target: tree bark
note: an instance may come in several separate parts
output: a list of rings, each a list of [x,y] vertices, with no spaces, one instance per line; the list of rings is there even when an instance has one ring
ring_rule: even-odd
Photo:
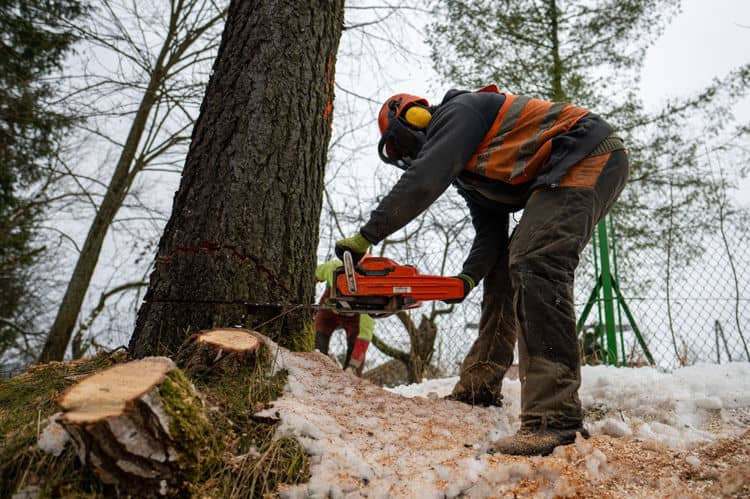
[[[190,332],[214,327],[244,325],[251,329],[267,321],[260,332],[292,348],[311,318],[309,309],[294,308],[295,304],[313,303],[314,295],[314,273],[327,146],[330,136],[335,57],[343,23],[343,0],[317,0],[306,2],[287,0],[234,0],[230,5],[222,41],[195,128],[172,214],[161,240],[155,266],[130,345],[132,355],[173,354]]]

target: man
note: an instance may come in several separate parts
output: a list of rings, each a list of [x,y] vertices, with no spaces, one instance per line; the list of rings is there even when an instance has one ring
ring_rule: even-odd
[[[343,368],[361,377],[367,352],[374,330],[374,320],[367,314],[340,314],[328,309],[321,309],[316,313],[314,321],[316,333],[315,342],[315,349],[328,356],[330,337],[335,330],[340,328],[345,330],[347,337],[347,350]],[[334,271],[343,265],[340,259],[333,259],[316,267],[315,277],[318,282],[326,282],[326,288],[319,302],[324,303],[329,298],[331,288],[334,284],[333,279]]]
[[[587,437],[579,398],[580,366],[572,295],[574,270],[597,222],[609,211],[624,186],[628,172],[627,153],[621,140],[613,135],[613,128],[597,115],[579,107],[500,92],[494,85],[476,92],[449,90],[439,106],[430,106],[425,99],[404,93],[391,97],[380,110],[379,123],[382,136],[378,146],[380,158],[406,171],[355,236],[337,242],[337,254],[349,249],[358,258],[370,244],[376,244],[415,218],[453,184],[466,200],[476,235],[460,276],[465,282],[465,295],[484,278],[484,289],[479,334],[461,367],[460,379],[449,398],[472,404],[500,405],[502,379],[513,359],[515,340],[519,342],[519,365],[521,385],[521,430],[516,435],[493,442],[494,451],[511,454],[545,455],[557,446],[574,442],[577,431]],[[510,212],[525,210],[511,238],[508,234]]]

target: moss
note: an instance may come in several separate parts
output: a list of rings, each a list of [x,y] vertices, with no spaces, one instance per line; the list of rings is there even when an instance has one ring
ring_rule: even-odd
[[[197,386],[204,395],[208,404],[219,409],[208,412],[214,435],[214,451],[218,457],[212,469],[206,469],[193,491],[196,495],[218,497],[263,497],[274,492],[280,484],[293,484],[305,481],[309,478],[309,460],[297,441],[290,438],[275,438],[275,423],[256,418],[252,415],[280,397],[286,384],[287,375],[285,371],[274,372],[274,358],[269,349],[262,344],[256,354],[255,361],[238,372],[228,373],[221,377],[200,379]]]
[[[192,387],[191,383],[180,370],[174,370],[168,374],[164,382],[159,385],[159,392],[164,404],[165,409],[170,418],[170,433],[178,448],[180,455],[179,465],[184,474],[182,478],[190,482],[194,481],[199,474],[200,468],[211,464],[213,453],[209,452],[210,428],[201,403]]]
[[[314,350],[315,346],[315,327],[313,321],[308,321],[301,331],[291,335],[288,342],[288,347],[291,351],[300,352],[309,352]]]
[[[276,439],[268,439],[259,450],[257,456],[248,456],[238,463],[237,470],[233,473],[231,482],[226,484],[232,486],[219,491],[222,495],[231,496],[239,495],[251,497],[267,497],[277,492],[279,484],[297,484],[309,480],[309,467],[308,458],[299,443],[295,439],[287,437]]]
[[[263,344],[252,363],[230,373],[215,377],[177,370],[171,372],[159,388],[167,413],[171,416],[170,431],[180,447],[185,482],[180,488],[197,497],[263,497],[275,494],[280,484],[295,484],[309,480],[309,459],[297,441],[290,437],[275,438],[276,423],[252,416],[283,394],[287,378],[287,372],[274,370],[275,359],[271,351]],[[56,399],[83,374],[89,374],[127,359],[104,356],[69,364],[56,363],[38,367],[21,376],[0,382],[0,497],[9,497],[21,489],[32,487],[42,496],[89,497],[104,497],[116,494],[115,490],[101,483],[93,473],[80,465],[71,445],[60,456],[54,457],[36,449],[38,425],[57,410]],[[191,383],[195,383],[200,396],[196,396]]]
[[[74,451],[70,446],[57,458],[37,449],[36,442],[43,423],[49,416],[59,411],[56,401],[63,391],[84,376],[125,360],[124,354],[114,355],[103,354],[98,356],[69,363],[56,362],[32,367],[25,373],[13,378],[0,380],[0,497],[7,497],[19,490],[27,488],[36,490],[41,496],[60,495],[99,496],[107,490],[89,470],[82,470]]]

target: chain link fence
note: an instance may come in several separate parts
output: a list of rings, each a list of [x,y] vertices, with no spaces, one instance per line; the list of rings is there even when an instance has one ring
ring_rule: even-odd
[[[672,369],[701,362],[722,363],[732,361],[750,361],[749,341],[750,329],[750,251],[748,247],[750,232],[746,224],[723,221],[711,225],[705,233],[696,233],[688,240],[672,243],[666,237],[647,247],[615,260],[621,267],[613,266],[613,276],[621,291],[623,305],[616,301],[614,309],[619,363],[638,365],[649,363],[648,357],[637,337],[639,333],[656,366],[663,369]],[[593,288],[597,253],[590,244],[577,277],[576,288],[577,307],[580,313],[588,289]],[[583,331],[601,340],[603,336],[603,300],[598,297]],[[612,251],[627,247],[627,241],[620,242],[610,240]],[[627,319],[624,307],[632,313],[633,322]]]
[[[641,248],[632,249],[625,238],[616,239],[610,219],[608,244],[611,274],[621,298],[612,297],[617,365],[639,366],[651,364],[660,369],[668,370],[700,362],[721,363],[732,361],[750,361],[750,239],[750,227],[745,223],[719,222],[703,235],[691,238],[689,251],[667,238]],[[580,323],[579,344],[582,351],[582,362],[590,364],[607,363],[607,337],[605,329],[605,298],[602,290],[592,295],[601,271],[600,248],[591,242],[584,251],[576,276],[574,299],[578,316],[588,308],[586,320]],[[477,336],[482,290],[476,288],[465,302],[455,307],[452,313],[436,316],[438,331],[429,377],[456,375],[465,355]],[[366,366],[370,378],[384,384],[405,382],[406,371],[404,365],[370,346]],[[391,346],[409,353],[409,337],[401,321],[394,317],[376,320],[375,334]],[[465,255],[461,250],[447,254],[447,263],[440,252],[423,256],[417,264],[419,272],[439,274],[441,268],[460,269]],[[418,322],[421,314],[429,314],[432,307],[447,307],[441,303],[427,304],[409,314]],[[336,334],[332,343],[334,351],[344,352],[343,334]]]

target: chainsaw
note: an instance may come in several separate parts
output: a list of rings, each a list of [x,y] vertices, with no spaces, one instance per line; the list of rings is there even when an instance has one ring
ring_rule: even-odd
[[[401,265],[388,258],[365,255],[355,266],[350,251],[343,254],[343,266],[335,270],[328,304],[339,313],[367,314],[375,318],[387,317],[400,311],[419,307],[422,301],[461,299],[464,295],[464,283],[460,278],[446,277],[420,274],[413,265]]]

